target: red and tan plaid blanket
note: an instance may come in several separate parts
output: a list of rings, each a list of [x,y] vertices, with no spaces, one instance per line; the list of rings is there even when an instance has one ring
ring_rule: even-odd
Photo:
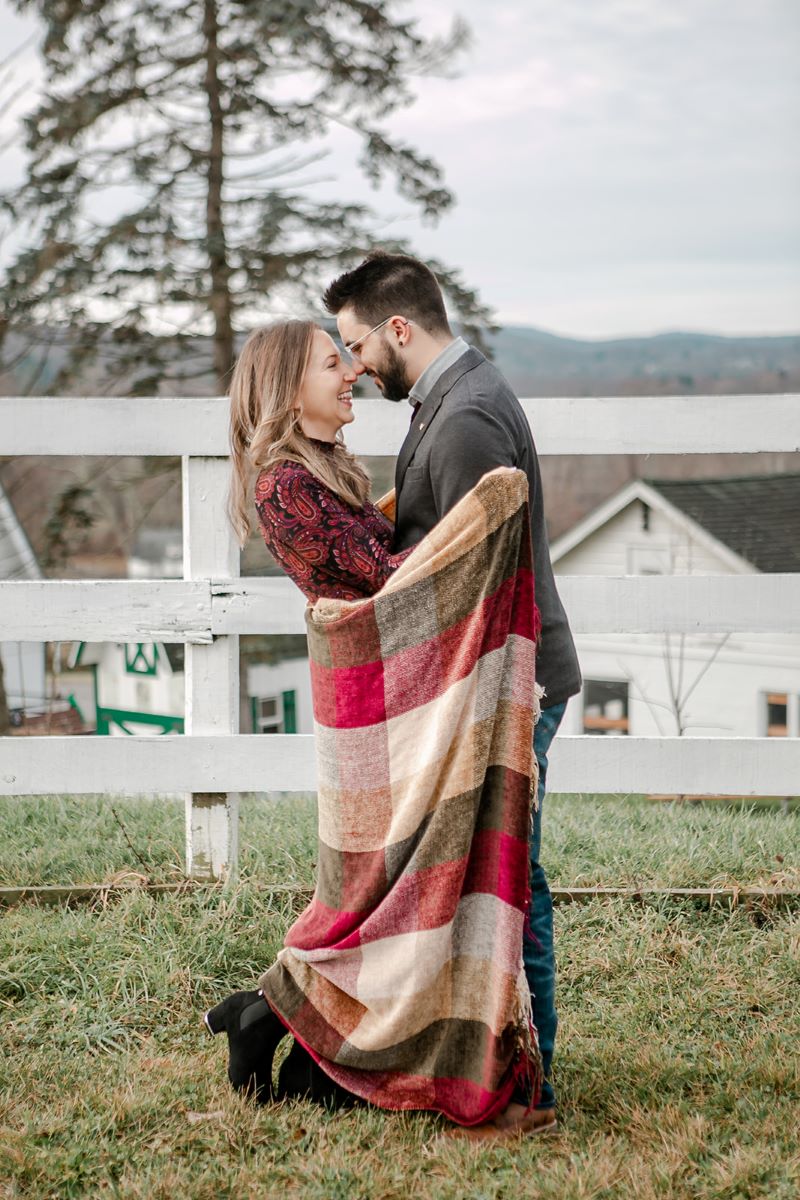
[[[540,1063],[522,960],[523,927],[528,899],[528,840],[531,798],[537,782],[532,736],[537,702],[534,683],[537,628],[525,474],[504,467],[486,475],[424,539],[375,596],[357,601],[321,600],[307,610],[319,783],[319,850],[317,884],[311,903],[290,930],[276,962],[258,982],[269,1002],[329,1076],[353,1093],[385,1109],[435,1109],[464,1126],[484,1122],[507,1105],[515,1080],[525,1075],[538,1095]]]

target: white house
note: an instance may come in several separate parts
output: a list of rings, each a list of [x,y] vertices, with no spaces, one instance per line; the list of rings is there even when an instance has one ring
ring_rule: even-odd
[[[84,706],[88,720],[93,710],[98,735],[183,733],[185,696],[184,663],[184,645],[175,643],[94,643],[76,642],[72,644],[66,661],[70,671],[91,671],[91,691]],[[253,733],[313,733],[313,717],[308,659],[298,656],[286,658],[274,664],[251,664],[246,671]]]
[[[32,714],[41,710],[46,703],[45,654],[45,642],[8,641],[3,638],[0,622],[0,652],[3,662],[5,687],[10,711],[19,713]],[[29,541],[8,496],[0,483],[0,580],[40,580],[43,575]]]
[[[615,735],[800,736],[800,635],[754,634],[744,631],[725,635],[577,635],[576,641],[584,677],[584,691],[569,704],[563,726],[564,732]],[[551,555],[556,575],[697,574],[745,574],[800,571],[800,474],[692,480],[637,480],[626,486],[551,545]]]
[[[167,734],[184,733],[184,645],[157,643],[97,643],[73,642],[67,658],[68,669],[76,671],[91,669],[93,716],[98,735]],[[90,712],[87,705],[86,719],[90,720]]]
[[[247,681],[252,713],[253,733],[314,733],[314,725],[309,662],[306,655],[299,654],[272,664],[258,663],[248,666]]]

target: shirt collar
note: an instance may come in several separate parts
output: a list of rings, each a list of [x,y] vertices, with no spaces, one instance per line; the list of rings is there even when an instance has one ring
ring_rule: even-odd
[[[446,346],[428,365],[412,387],[408,397],[408,402],[412,407],[425,401],[435,385],[441,377],[469,348],[468,344],[461,337],[457,337]]]

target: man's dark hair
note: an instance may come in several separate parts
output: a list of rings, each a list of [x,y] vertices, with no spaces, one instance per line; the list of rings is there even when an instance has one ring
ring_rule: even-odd
[[[339,276],[329,286],[323,296],[323,301],[329,313],[337,314],[345,307],[351,307],[358,319],[371,326],[394,314],[404,315],[431,334],[451,333],[440,287],[434,274],[427,266],[412,256],[374,251],[356,268]]]

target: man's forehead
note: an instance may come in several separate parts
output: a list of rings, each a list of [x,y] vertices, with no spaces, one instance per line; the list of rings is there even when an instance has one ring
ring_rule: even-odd
[[[352,335],[351,340],[368,329],[368,325],[357,317],[351,308],[343,308],[337,316],[337,325],[340,333],[344,333],[345,330]]]

